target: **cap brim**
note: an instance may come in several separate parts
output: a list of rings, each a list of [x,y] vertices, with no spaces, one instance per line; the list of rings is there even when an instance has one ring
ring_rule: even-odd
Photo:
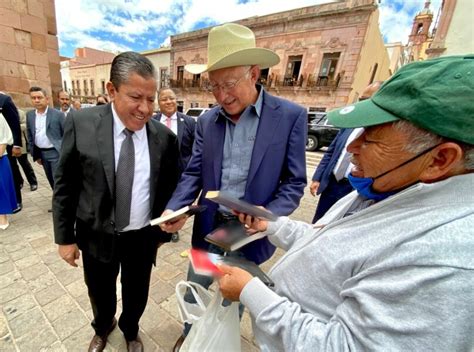
[[[280,59],[277,54],[270,50],[262,48],[249,48],[251,49],[246,49],[235,52],[225,57],[209,66],[201,64],[189,64],[185,66],[185,70],[193,74],[198,74],[225,68],[238,66],[257,65],[262,69],[271,67],[279,63]]]
[[[328,112],[327,116],[330,123],[336,127],[345,128],[352,128],[373,126],[395,121],[401,119],[378,106],[370,99],[337,109]]]

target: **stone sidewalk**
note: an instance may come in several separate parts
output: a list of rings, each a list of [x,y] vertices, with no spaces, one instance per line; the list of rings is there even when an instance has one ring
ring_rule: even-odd
[[[26,181],[23,191],[23,211],[10,217],[10,228],[0,232],[0,351],[86,351],[93,334],[90,324],[92,314],[85,284],[83,279],[82,264],[77,268],[71,267],[59,258],[53,239],[52,215],[46,211],[50,208],[52,194],[42,169],[35,164],[39,185],[38,191],[30,192]],[[181,252],[189,248],[192,222],[188,221],[184,229],[180,233],[180,242],[163,245],[158,252],[157,265],[152,272],[148,305],[140,323],[140,332],[146,351],[170,351],[182,329],[178,314],[174,288],[177,282],[185,279],[189,259],[180,256]],[[307,189],[298,210],[291,216],[295,219],[311,221],[315,208],[316,202]],[[241,325],[242,351],[258,351],[253,341],[249,316],[245,313]],[[117,327],[109,337],[106,351],[126,351],[126,344],[121,332]],[[270,261],[262,265],[265,271],[282,255],[278,251]],[[116,317],[120,315],[121,305],[119,301]],[[314,170],[308,169],[308,182]],[[118,279],[118,299],[120,300],[120,283]]]

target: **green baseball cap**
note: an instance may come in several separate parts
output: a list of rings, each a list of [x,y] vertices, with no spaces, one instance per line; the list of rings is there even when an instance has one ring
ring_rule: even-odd
[[[328,112],[329,122],[335,126],[344,128],[367,127],[404,119],[421,128],[432,132],[437,135],[469,144],[474,144],[474,54],[465,56],[451,56],[416,62],[403,66],[388,80],[381,87],[370,99]]]

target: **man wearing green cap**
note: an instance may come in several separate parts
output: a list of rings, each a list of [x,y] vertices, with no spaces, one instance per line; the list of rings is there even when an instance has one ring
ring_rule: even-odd
[[[340,200],[313,226],[282,217],[272,224],[240,214],[239,220],[257,231],[265,231],[271,242],[287,251],[269,273],[276,285],[273,291],[241,269],[221,265],[224,274],[219,283],[223,296],[231,300],[239,300],[249,309],[257,342],[263,351],[319,350],[436,351],[473,351],[472,327],[474,312],[472,297],[474,290],[474,240],[472,235],[474,223],[474,117],[474,56],[442,58],[415,63],[402,67],[371,99],[328,113],[331,124],[346,128],[364,127],[364,132],[348,146],[354,166],[349,179],[356,190]]]

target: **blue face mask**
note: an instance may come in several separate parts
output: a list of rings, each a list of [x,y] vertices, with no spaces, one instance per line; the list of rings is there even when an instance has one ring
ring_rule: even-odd
[[[348,179],[353,188],[361,195],[367,198],[367,199],[371,199],[377,201],[382,200],[397,192],[387,192],[377,193],[372,190],[372,186],[376,178],[362,177],[356,177],[349,174]]]
[[[391,172],[409,163],[440,145],[440,144],[433,146],[409,159],[401,164],[373,178],[369,177],[356,177],[349,174],[348,179],[353,188],[361,195],[367,198],[372,200],[379,201],[384,199],[398,192],[398,190],[391,191],[385,192],[377,192],[373,191],[372,186],[376,179],[382,177]]]

